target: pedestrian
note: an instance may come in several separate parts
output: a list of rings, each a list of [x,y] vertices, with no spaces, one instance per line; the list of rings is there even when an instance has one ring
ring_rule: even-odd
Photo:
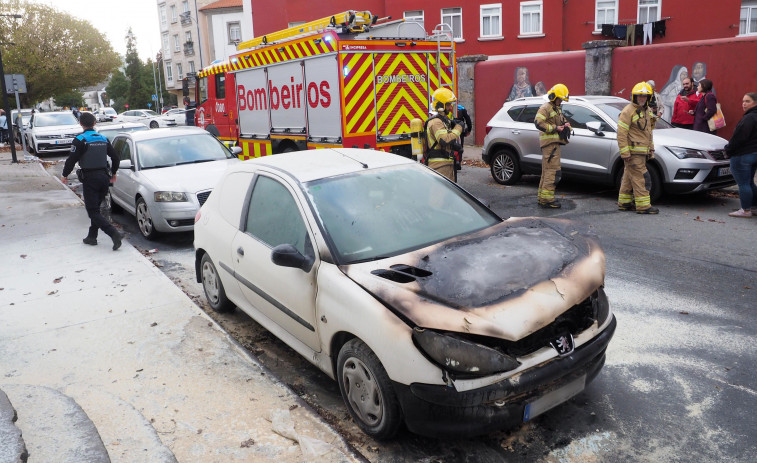
[[[716,134],[717,130],[713,131],[709,130],[708,120],[716,114],[717,110],[717,98],[712,92],[713,84],[711,80],[707,79],[702,79],[698,85],[698,90],[700,97],[694,110],[694,115],[693,130],[712,134]]]
[[[730,158],[731,171],[737,183],[739,189],[740,209],[728,214],[734,217],[750,217],[757,213],[757,186],[754,180],[757,169],[757,92],[751,92],[744,95],[742,102],[742,107],[744,111],[744,115],[737,125],[729,142],[725,147],[725,152]]]
[[[453,92],[446,88],[439,88],[432,94],[433,104],[437,114],[428,119],[425,124],[427,149],[425,157],[428,166],[453,182],[456,181],[456,173],[454,163],[454,151],[462,149],[460,145],[460,138],[463,128],[460,124],[449,118],[453,111],[453,106],[457,101]]]
[[[111,237],[113,243],[112,250],[117,250],[122,244],[121,236],[114,226],[105,219],[100,212],[100,204],[108,192],[109,184],[116,181],[116,174],[120,161],[118,156],[107,138],[93,130],[96,120],[93,114],[87,112],[80,114],[80,124],[85,131],[74,138],[70,153],[65,163],[62,175],[62,184],[68,184],[68,178],[78,161],[81,170],[84,204],[91,223],[87,236],[83,239],[83,243],[89,245],[97,245],[98,228]],[[109,175],[107,158],[111,159],[112,175]]]
[[[648,105],[649,107],[657,118],[661,118],[664,111],[663,101],[660,95],[656,90],[656,84],[654,80],[648,80],[646,83],[651,87],[652,91],[652,95],[650,98]]]
[[[648,106],[649,100],[653,94],[653,88],[645,82],[640,82],[632,88],[632,101],[621,111],[618,121],[617,140],[621,157],[624,163],[624,169],[618,197],[618,209],[622,211],[635,211],[639,214],[658,214],[659,210],[651,205],[650,191],[651,185],[651,178],[646,166],[647,161],[654,158],[653,130],[656,118],[652,111]]]
[[[80,118],[81,113],[77,107],[73,107],[72,112],[73,114],[76,118],[78,121]]]
[[[8,138],[8,131],[7,118],[3,109],[0,109],[0,143],[5,143]]]
[[[561,108],[562,101],[569,101],[569,90],[564,84],[559,83],[552,87],[547,94],[548,101],[539,108],[534,120],[536,127],[540,132],[539,139],[542,152],[542,167],[540,183],[537,192],[537,203],[540,208],[561,208],[561,203],[555,199],[556,184],[561,180],[561,146],[568,143],[570,132],[570,125],[563,115]]]
[[[672,119],[671,122],[674,127],[689,129],[693,129],[694,117],[694,110],[700,98],[693,86],[691,78],[687,77],[683,79],[683,88],[677,96],[674,103]]]

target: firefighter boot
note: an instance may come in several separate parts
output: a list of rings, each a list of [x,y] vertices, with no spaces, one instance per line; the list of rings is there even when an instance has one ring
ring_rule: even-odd
[[[657,214],[659,213],[659,209],[651,206],[647,209],[641,210],[637,210],[636,213],[639,214]]]
[[[636,210],[635,205],[634,203],[622,203],[618,204],[618,210],[623,211],[634,211]]]
[[[549,209],[557,208],[561,208],[561,204],[557,201],[553,201],[549,202],[539,201],[538,204],[539,207]]]

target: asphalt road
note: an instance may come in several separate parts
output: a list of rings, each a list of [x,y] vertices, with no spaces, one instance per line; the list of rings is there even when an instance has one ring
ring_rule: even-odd
[[[738,200],[732,192],[665,198],[655,204],[662,211],[657,217],[616,211],[616,192],[589,185],[564,182],[557,189],[564,208],[557,210],[536,209],[537,177],[524,177],[523,182],[509,188],[495,184],[486,168],[465,166],[460,176],[460,184],[502,216],[552,216],[584,222],[598,235],[607,255],[606,290],[619,325],[608,350],[606,366],[594,382],[569,402],[515,429],[461,441],[440,441],[403,433],[393,442],[378,442],[364,436],[351,422],[340,398],[337,385],[239,311],[226,315],[211,314],[243,345],[326,417],[369,462],[508,462],[525,461],[560,462],[620,461],[651,462],[757,461],[757,386],[754,342],[757,337],[757,219],[728,218],[727,213],[738,208]],[[114,214],[113,219],[126,232],[128,240],[150,258],[205,309],[201,286],[194,281],[192,233],[176,234],[148,242],[140,236],[132,216]],[[47,166],[60,173],[62,162]]]

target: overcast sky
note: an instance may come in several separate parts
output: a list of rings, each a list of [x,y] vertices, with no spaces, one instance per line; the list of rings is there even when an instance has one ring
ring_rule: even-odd
[[[123,56],[126,52],[126,46],[125,37],[130,26],[136,38],[139,56],[143,61],[149,58],[154,60],[161,47],[160,33],[158,19],[157,0],[32,0],[33,2],[47,4],[61,11],[68,13],[77,18],[88,21],[104,34],[104,38],[110,42],[115,51]]]

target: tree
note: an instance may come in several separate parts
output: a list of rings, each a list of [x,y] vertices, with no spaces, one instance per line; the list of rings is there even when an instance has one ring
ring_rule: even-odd
[[[3,0],[0,4],[0,14],[20,14],[24,17],[18,20],[0,15],[0,43],[4,43],[2,53],[5,73],[10,74],[25,74],[28,93],[23,96],[26,107],[60,93],[95,85],[105,80],[121,63],[119,56],[100,32],[90,22],[77,19],[52,7],[23,0]]]
[[[67,92],[62,92],[53,96],[57,106],[73,108],[74,107],[80,107],[84,106],[83,95],[81,92],[75,91],[69,91]]]
[[[123,112],[125,108],[124,105],[129,102],[127,100],[128,97],[129,83],[126,77],[122,71],[118,68],[112,75],[109,83],[106,87],[106,92],[114,102],[113,107],[118,113]]]

